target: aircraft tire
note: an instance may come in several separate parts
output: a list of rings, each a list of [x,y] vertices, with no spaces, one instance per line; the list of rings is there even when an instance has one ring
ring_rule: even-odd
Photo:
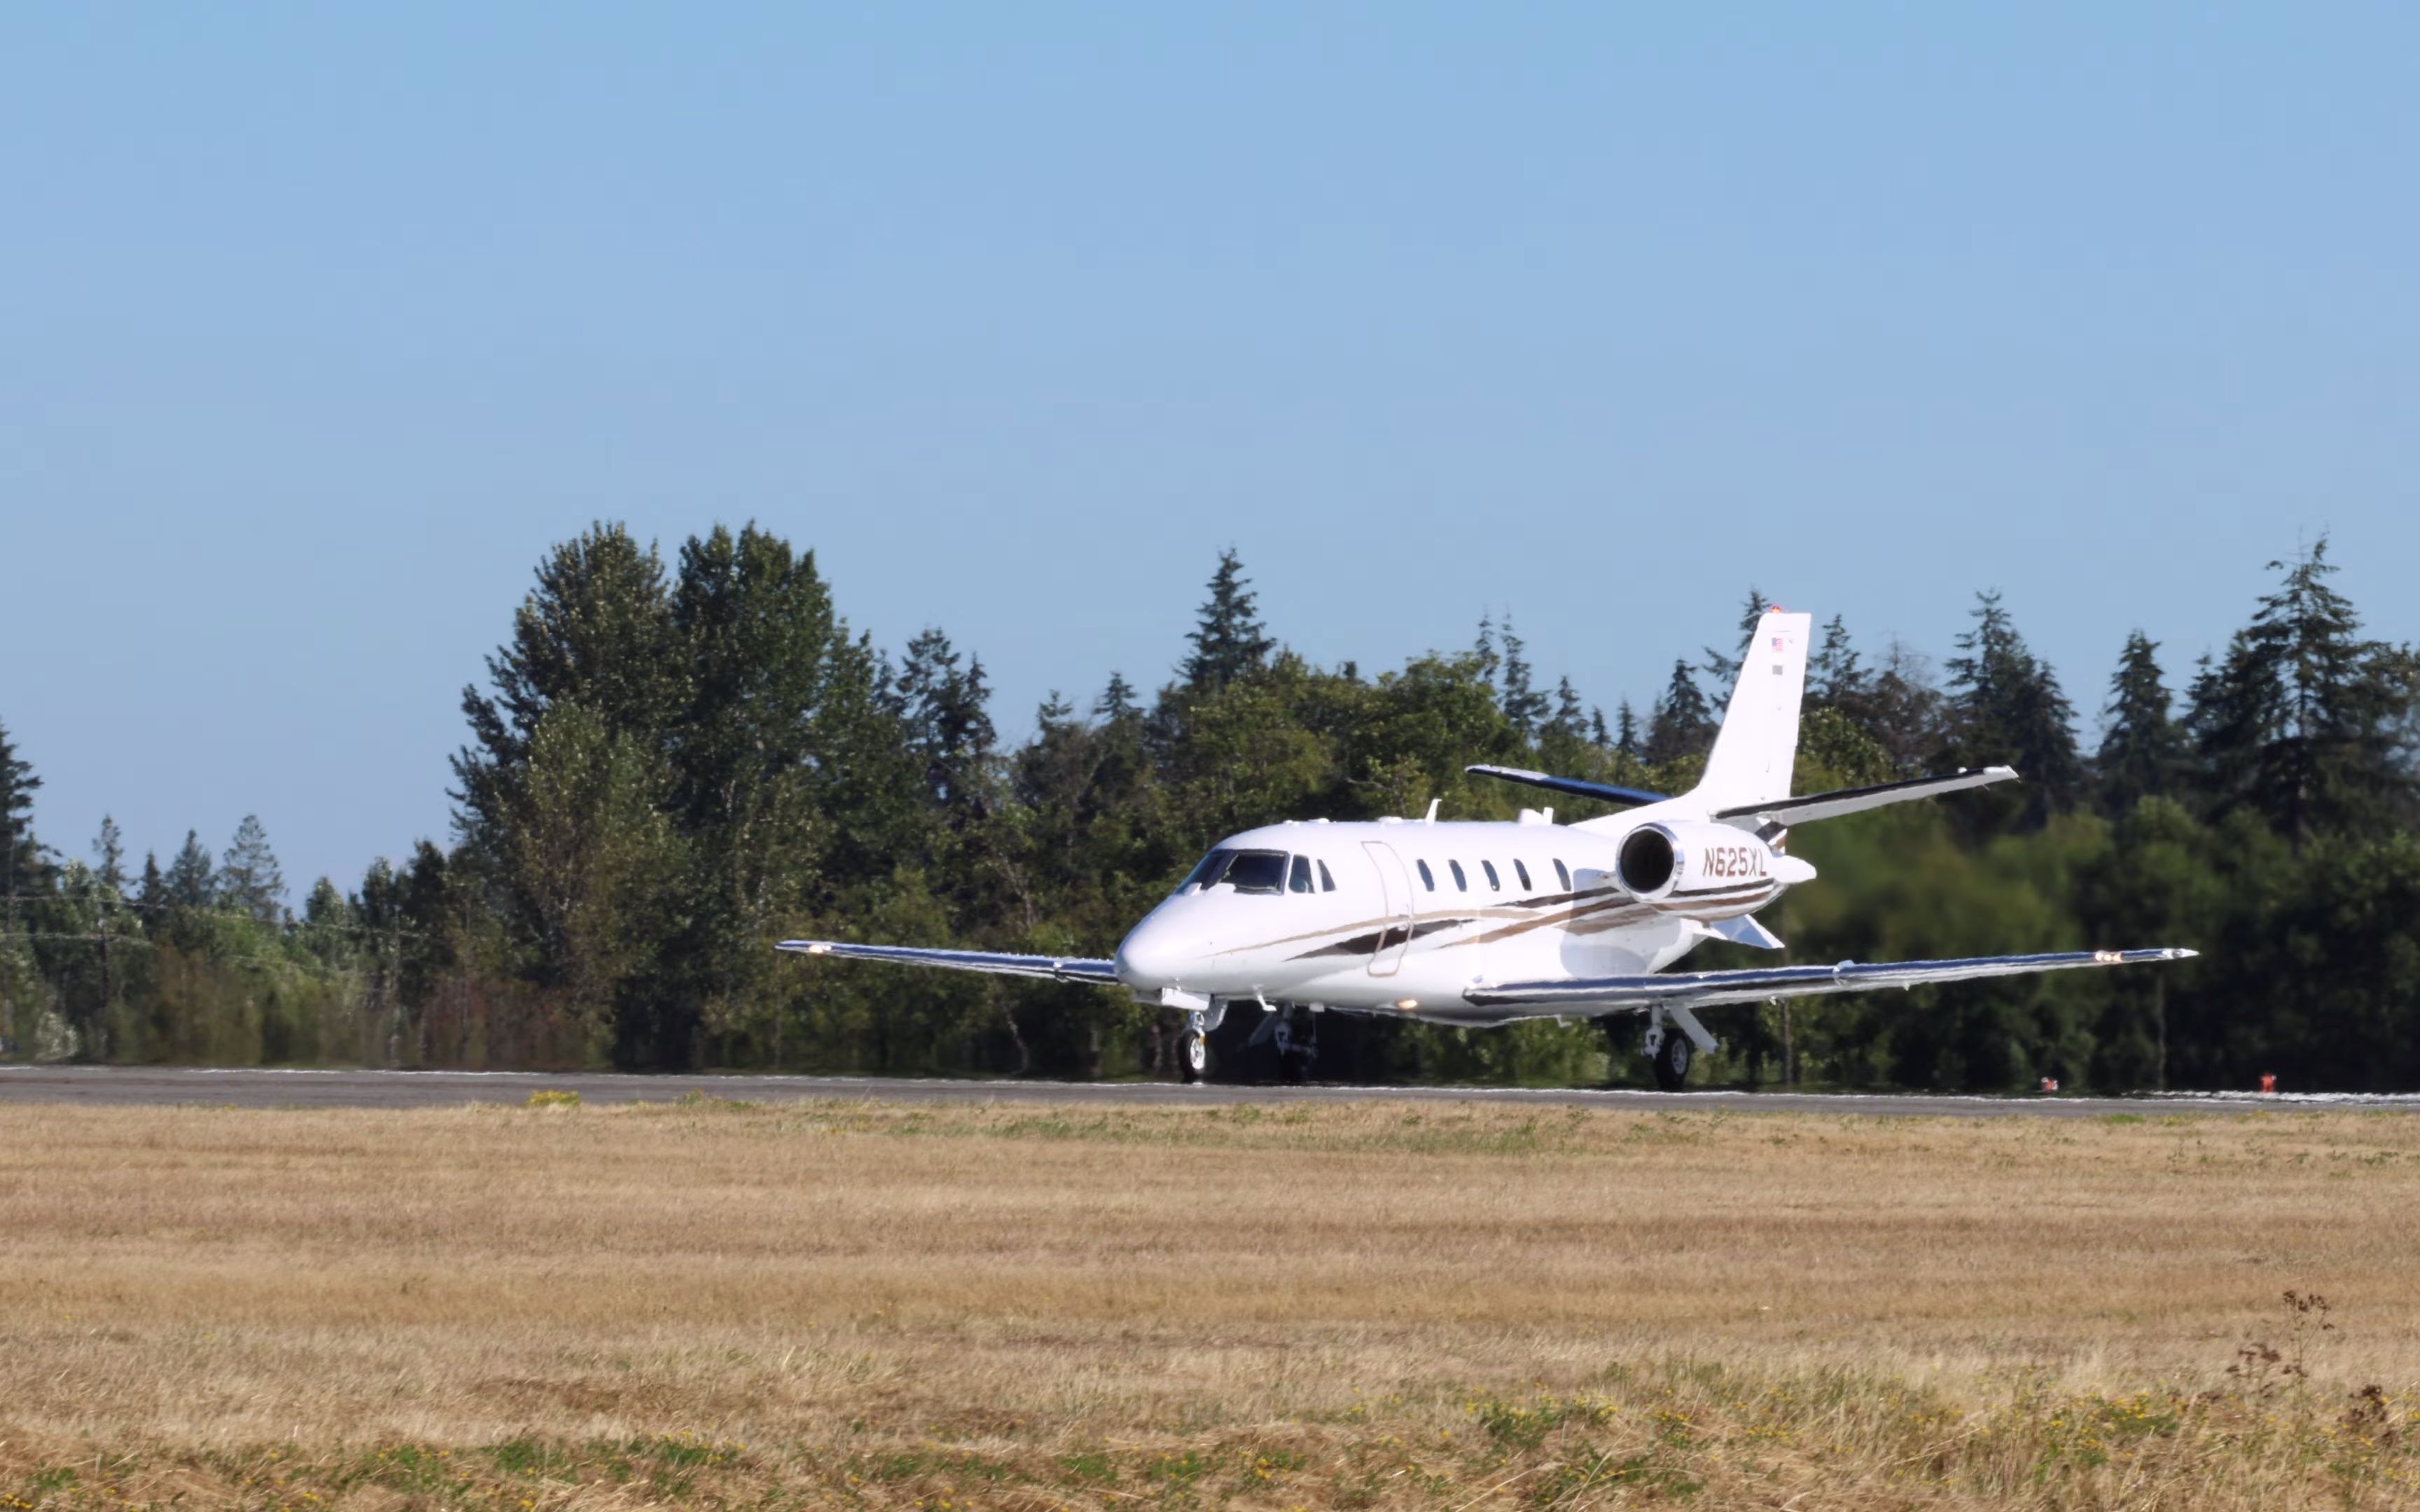
[[[1667,1027],[1661,1046],[1650,1064],[1658,1089],[1669,1092],[1683,1089],[1695,1058],[1695,1044],[1676,1027]]]
[[[1180,1072],[1182,1080],[1187,1084],[1200,1083],[1205,1079],[1208,1067],[1208,1049],[1206,1036],[1199,1033],[1185,1034],[1180,1057]]]

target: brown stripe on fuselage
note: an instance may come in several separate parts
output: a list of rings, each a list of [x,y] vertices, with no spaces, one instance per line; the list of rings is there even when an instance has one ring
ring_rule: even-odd
[[[1575,900],[1584,898],[1589,901],[1549,915],[1524,918],[1512,924],[1462,940],[1451,942],[1449,947],[1490,944],[1544,928],[1571,924],[1579,919],[1601,912],[1609,906],[1620,906],[1630,902],[1628,895],[1608,889],[1595,893],[1565,895]]]
[[[1713,902],[1743,901],[1760,892],[1778,890],[1776,883],[1766,880],[1676,895],[1654,903],[1641,903],[1614,887],[1549,895],[1471,910],[1450,910],[1413,914],[1407,934],[1401,915],[1371,918],[1217,952],[1221,955],[1254,952],[1314,940],[1327,942],[1289,957],[1294,960],[1373,956],[1384,949],[1490,918],[1511,920],[1493,929],[1441,944],[1440,949],[1492,944],[1544,929],[1562,927],[1575,933],[1592,934],[1657,918],[1674,908]]]
[[[1385,915],[1282,936],[1261,943],[1237,947],[1216,954],[1269,949],[1308,941],[1325,939],[1342,931],[1374,931],[1398,925],[1404,915]],[[1522,911],[1546,906],[1581,895],[1562,894],[1487,905],[1475,909],[1449,910],[1435,914],[1412,916],[1416,924],[1424,918],[1456,916],[1466,918],[1495,917],[1526,918],[1531,916]]]

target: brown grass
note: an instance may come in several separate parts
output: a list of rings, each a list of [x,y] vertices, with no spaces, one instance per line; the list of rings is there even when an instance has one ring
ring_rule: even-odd
[[[1683,1499],[1720,1507],[2420,1505],[2403,1399],[2420,1379],[2420,1119],[2348,1113],[2081,1122],[1544,1111],[1482,1104],[1095,1109],[821,1103],[755,1107],[696,1099],[682,1106],[367,1112],[0,1108],[0,1504],[566,1507],[663,1501],[1104,1508],[1140,1501],[1271,1506],[1584,1506]]]

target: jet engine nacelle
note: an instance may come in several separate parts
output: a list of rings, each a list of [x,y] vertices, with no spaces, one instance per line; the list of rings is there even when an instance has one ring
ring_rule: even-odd
[[[1623,839],[1618,853],[1615,879],[1623,889],[1644,902],[1658,903],[1678,892],[1745,891],[1761,884],[1787,886],[1812,876],[1812,868],[1802,861],[1775,853],[1758,835],[1726,825],[1680,821],[1652,823],[1637,826]]]

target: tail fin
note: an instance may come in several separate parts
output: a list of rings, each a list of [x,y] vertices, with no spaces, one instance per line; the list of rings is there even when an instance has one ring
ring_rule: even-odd
[[[1691,796],[1714,810],[1765,803],[1790,795],[1812,621],[1812,614],[1775,611],[1766,612],[1757,625],[1702,778]]]

